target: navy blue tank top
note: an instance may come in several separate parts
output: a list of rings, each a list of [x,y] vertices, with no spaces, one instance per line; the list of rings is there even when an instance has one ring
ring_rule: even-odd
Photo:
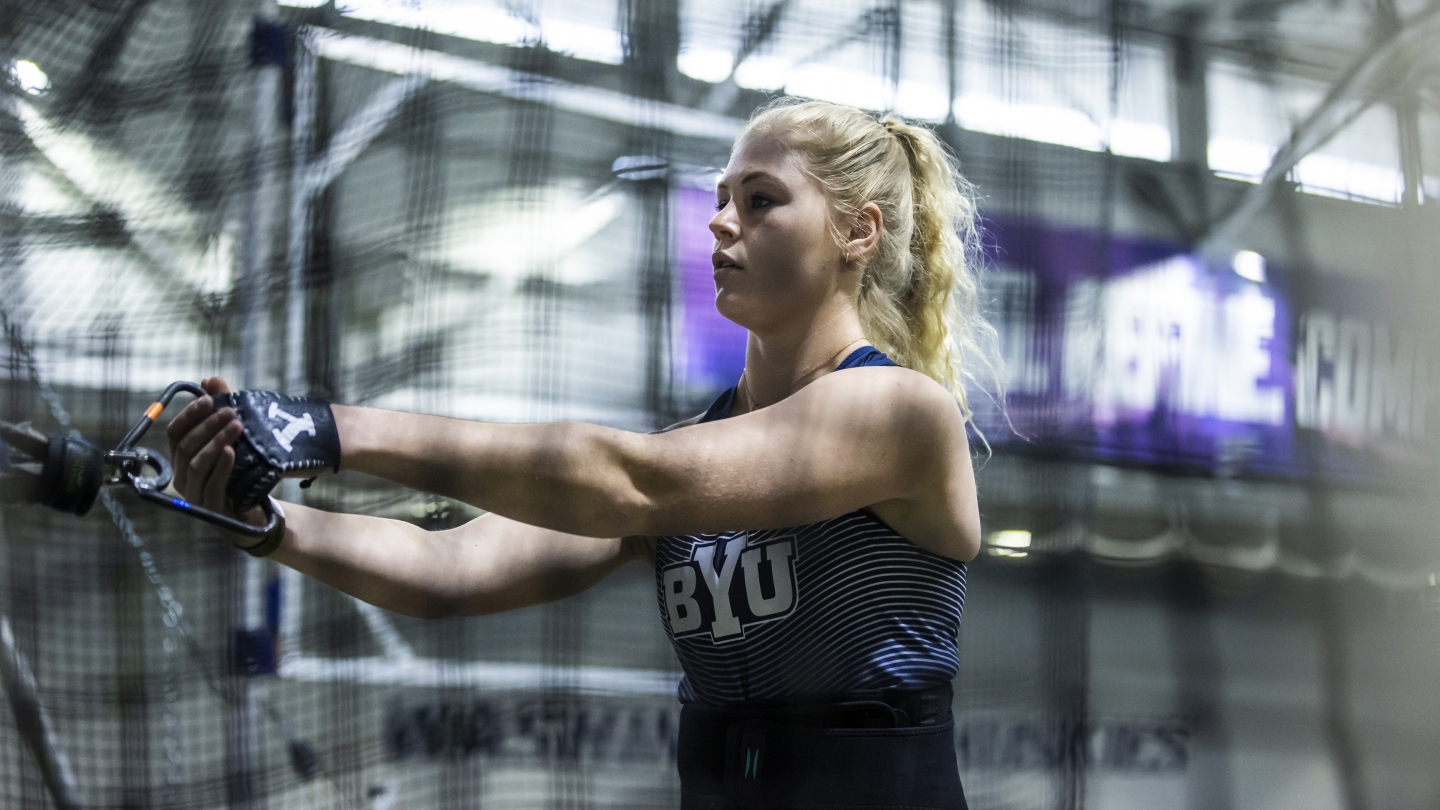
[[[661,619],[682,665],[679,699],[722,708],[804,698],[817,699],[886,688],[926,688],[949,683],[958,673],[958,634],[966,587],[966,564],[923,550],[891,529],[866,508],[820,522],[781,529],[656,537],[655,567]],[[835,370],[874,365],[895,365],[884,353],[867,345],[849,355]],[[731,387],[707,411],[700,422],[729,418],[737,392]]]

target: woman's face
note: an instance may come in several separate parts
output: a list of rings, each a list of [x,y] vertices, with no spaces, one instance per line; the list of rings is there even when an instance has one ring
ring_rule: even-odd
[[[829,207],[821,190],[802,169],[803,156],[772,135],[756,132],[740,140],[717,186],[717,212],[708,225],[715,239],[712,255],[717,309],[722,315],[753,332],[762,333],[806,326],[819,310],[841,290],[841,250],[829,228]]]

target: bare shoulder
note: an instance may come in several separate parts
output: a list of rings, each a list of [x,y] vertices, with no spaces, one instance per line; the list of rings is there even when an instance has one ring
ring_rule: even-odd
[[[928,551],[965,562],[977,554],[979,543],[979,520],[975,484],[964,418],[954,396],[938,383],[920,373],[900,367],[867,367],[829,375],[814,384],[827,383],[830,390],[815,391],[855,412],[879,438],[897,448],[915,483],[906,495],[869,504],[872,511],[890,527]]]
[[[921,373],[898,366],[869,366],[830,373],[795,394],[795,398],[809,397],[856,409],[866,417],[873,418],[897,419],[917,429],[964,431],[964,422],[955,398],[943,386]]]
[[[896,366],[876,366],[851,369],[826,375],[774,407],[776,416],[820,431],[835,431],[867,458],[896,457],[901,478],[910,482],[910,499],[948,500],[947,484],[958,473],[971,471],[965,422],[956,400],[943,386],[919,372]]]
[[[863,367],[825,375],[781,401],[755,411],[657,435],[636,438],[626,450],[644,515],[639,533],[661,535],[722,531],[739,526],[766,528],[808,524],[867,507],[894,504],[892,528],[926,548],[961,559],[970,536],[966,515],[975,509],[963,418],[946,389],[917,372],[895,367]]]

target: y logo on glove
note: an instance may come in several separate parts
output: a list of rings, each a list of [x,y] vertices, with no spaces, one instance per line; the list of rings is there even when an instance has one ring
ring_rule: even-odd
[[[233,407],[243,424],[242,437],[235,443],[236,465],[225,490],[239,511],[243,512],[258,504],[284,475],[293,471],[326,468],[338,470],[341,450],[332,410],[325,400],[312,397],[284,397],[267,391],[242,391],[216,395],[215,407]],[[302,434],[309,434],[309,439],[298,441]]]
[[[284,429],[272,429],[272,433],[279,444],[288,452],[293,452],[293,441],[302,433],[307,433],[312,437],[316,435],[316,429],[311,414],[307,412],[300,417],[296,417],[279,408],[276,403],[271,402],[267,414],[268,418],[273,421],[277,416],[282,418],[288,423]]]

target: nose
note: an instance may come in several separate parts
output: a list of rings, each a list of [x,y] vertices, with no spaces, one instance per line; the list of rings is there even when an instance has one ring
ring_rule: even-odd
[[[708,226],[715,238],[723,244],[734,241],[739,235],[739,225],[738,218],[735,213],[735,204],[731,201],[715,214],[710,221]]]

